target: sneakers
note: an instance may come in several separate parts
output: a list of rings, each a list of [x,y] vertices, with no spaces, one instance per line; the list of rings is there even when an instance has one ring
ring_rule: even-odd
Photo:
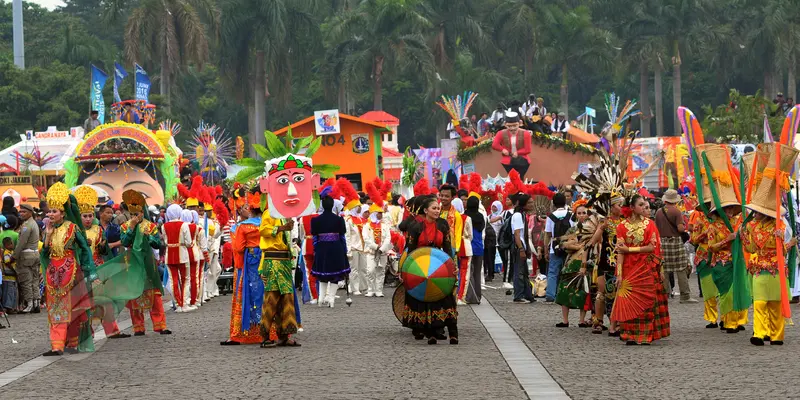
[[[356,296],[358,296],[362,295],[362,292],[358,291],[354,291],[352,294]]]
[[[457,300],[457,304],[458,306],[467,305],[467,303],[462,300]]]
[[[512,303],[523,304],[530,304],[531,302],[531,301],[524,299],[517,299],[512,301],[514,302]]]
[[[29,302],[25,305],[27,306],[19,313],[29,313],[32,311],[33,307],[33,302]]]
[[[375,295],[376,294],[372,292],[368,292],[363,296],[368,297],[374,297]]]
[[[187,307],[184,307],[184,312],[189,312],[194,311],[198,309],[198,307],[193,305],[191,305]]]
[[[680,300],[681,305],[682,304],[691,304],[698,303],[698,300],[697,300],[693,298],[688,298],[690,299]]]
[[[505,289],[513,289],[513,285],[511,283],[505,282],[504,282],[502,287]]]
[[[381,293],[376,293],[375,296],[378,297],[384,297],[384,295],[381,291]]]

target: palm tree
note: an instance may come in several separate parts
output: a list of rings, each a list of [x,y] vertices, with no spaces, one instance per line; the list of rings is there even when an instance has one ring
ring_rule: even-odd
[[[200,67],[209,59],[209,37],[215,37],[218,30],[218,18],[216,9],[212,0],[143,0],[138,8],[131,13],[126,26],[125,41],[125,56],[129,64],[147,62],[160,65],[160,94],[165,97],[167,113],[169,112],[171,79],[180,72],[185,72],[190,62]],[[211,34],[206,32],[208,23]]]
[[[429,0],[421,3],[423,7],[423,13],[431,24],[433,35],[433,40],[431,46],[436,66],[440,73],[448,71],[455,60],[457,49],[462,46],[471,50],[473,54],[481,54],[488,40],[488,36],[477,16],[478,10],[474,0],[463,0],[459,1],[445,0]]]
[[[549,20],[552,16],[544,14],[550,10],[539,0],[509,0],[500,2],[490,15],[490,20],[496,27],[496,39],[504,51],[504,58],[511,59],[523,59],[523,80],[527,83],[534,65],[534,61],[542,35],[544,21]]]
[[[613,57],[611,52],[614,48],[612,44],[612,36],[609,31],[597,27],[593,24],[589,8],[585,6],[580,6],[570,9],[566,9],[556,5],[546,6],[547,11],[540,14],[545,20],[549,29],[543,42],[546,46],[542,51],[543,58],[549,60],[560,67],[561,82],[560,93],[561,107],[560,111],[568,114],[569,98],[568,73],[571,66],[580,65],[586,66],[590,65],[594,68],[600,68],[610,65]]]
[[[247,105],[249,120],[249,135],[250,143],[264,144],[263,134],[266,129],[265,100],[271,96],[270,83],[274,82],[273,89],[279,108],[291,104],[291,83],[295,72],[294,65],[309,65],[319,43],[319,23],[308,10],[313,10],[317,6],[314,0],[299,1],[285,0],[223,0],[221,7],[220,69],[224,86],[238,101]],[[308,67],[298,71],[309,71]],[[251,145],[251,156],[255,155]]]
[[[328,34],[332,44],[336,46],[348,46],[352,49],[343,62],[343,73],[347,76],[353,78],[361,76],[368,70],[373,92],[373,110],[382,110],[382,94],[384,74],[389,70],[409,67],[417,69],[423,79],[432,80],[434,68],[434,60],[423,33],[426,29],[430,29],[431,23],[415,9],[415,2],[411,0],[365,0],[355,9],[332,19]]]

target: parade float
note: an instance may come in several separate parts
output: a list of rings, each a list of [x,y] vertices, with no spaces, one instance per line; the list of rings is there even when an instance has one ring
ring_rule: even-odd
[[[129,189],[134,189],[144,194],[150,204],[165,204],[165,199],[174,198],[177,194],[177,187],[179,183],[179,170],[182,153],[175,143],[173,136],[180,131],[179,125],[168,122],[163,123],[154,131],[148,127],[155,122],[155,105],[133,100],[113,104],[111,110],[111,123],[103,124],[86,134],[76,148],[73,155],[64,165],[66,186],[70,187],[85,184],[100,188],[106,191],[110,199],[116,203],[122,203],[122,193]]]

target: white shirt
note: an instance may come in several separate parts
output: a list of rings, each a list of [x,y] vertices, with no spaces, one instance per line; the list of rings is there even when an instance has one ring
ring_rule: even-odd
[[[554,132],[567,132],[570,127],[569,123],[566,119],[562,121],[561,122],[558,118],[552,122],[551,126],[551,130]]]
[[[525,241],[524,234],[525,223],[522,213],[516,212],[512,215],[511,222],[512,230],[514,234],[515,242],[516,244],[516,231],[522,231],[522,241],[523,245],[527,250],[528,245]]]
[[[502,111],[495,110],[487,121],[491,124],[493,124],[504,118],[504,112]]]
[[[545,225],[545,232],[550,234],[551,240],[549,251],[552,255],[554,252],[552,243],[554,238],[553,239],[554,225],[552,220],[548,215]],[[565,217],[568,212],[566,208],[559,208],[552,213],[556,218],[560,219]],[[570,221],[570,225],[573,226],[575,225],[575,221]]]

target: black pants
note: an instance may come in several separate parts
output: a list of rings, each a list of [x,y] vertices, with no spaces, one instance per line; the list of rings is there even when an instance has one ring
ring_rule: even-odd
[[[503,267],[503,282],[513,283],[513,274],[509,274],[509,270],[513,270],[513,266],[510,263],[509,254],[510,256],[510,249],[499,249]]]
[[[484,250],[483,267],[486,272],[487,279],[493,279],[495,272],[495,260],[497,249],[495,246],[487,246]]]
[[[504,164],[500,164],[503,166],[507,173],[508,173],[513,169],[517,171],[520,175],[520,178],[524,180],[525,179],[525,175],[527,172],[531,164],[527,164],[523,166],[522,165],[518,165],[514,167],[510,165]]]

